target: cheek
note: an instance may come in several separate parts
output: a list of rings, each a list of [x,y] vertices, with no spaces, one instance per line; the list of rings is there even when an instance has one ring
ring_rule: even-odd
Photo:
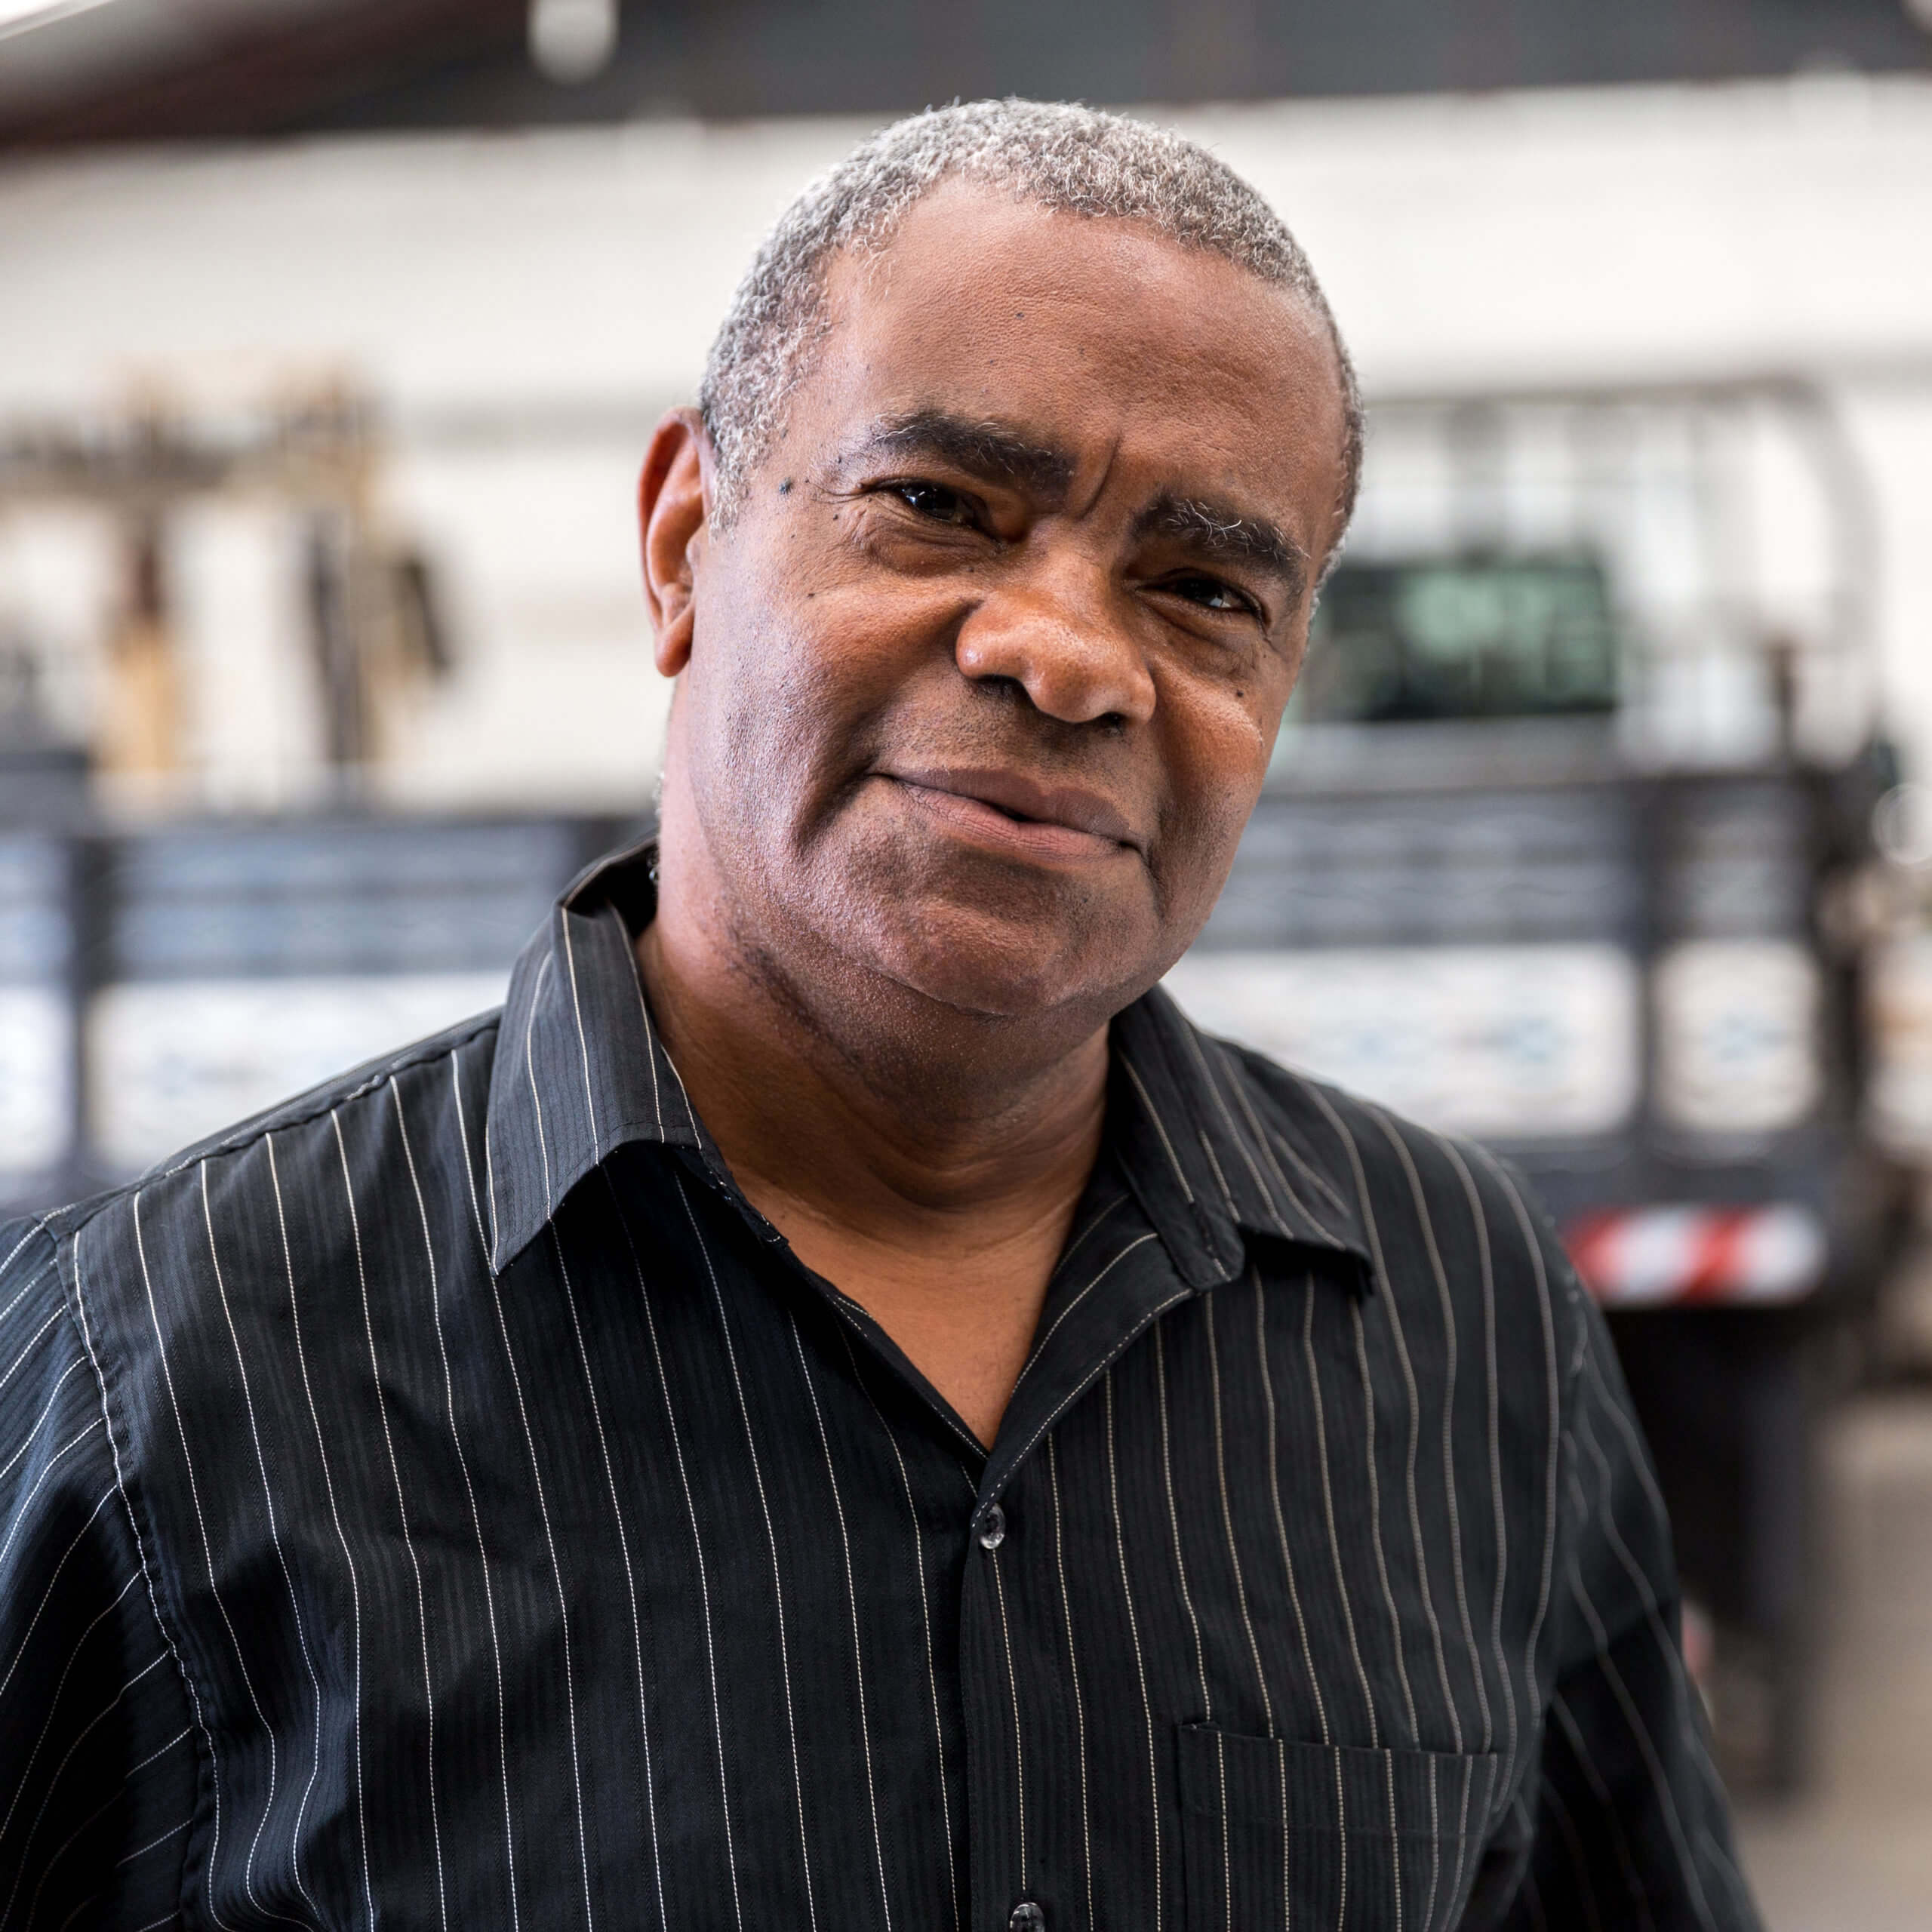
[[[1163,695],[1168,728],[1161,752],[1168,778],[1168,811],[1161,840],[1167,860],[1159,868],[1174,917],[1197,906],[1201,917],[1217,894],[1258,796],[1272,751],[1281,701],[1251,678],[1240,678],[1211,689],[1175,690]]]

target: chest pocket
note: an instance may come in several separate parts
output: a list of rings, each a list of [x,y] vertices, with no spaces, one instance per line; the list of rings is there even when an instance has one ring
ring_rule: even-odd
[[[1297,1932],[1447,1932],[1455,1925],[1475,1873],[1500,1765],[1497,1756],[1339,1748],[1229,1733],[1191,1724],[1179,1728],[1179,1789],[1182,1802],[1188,1932],[1249,1932],[1270,1926]]]

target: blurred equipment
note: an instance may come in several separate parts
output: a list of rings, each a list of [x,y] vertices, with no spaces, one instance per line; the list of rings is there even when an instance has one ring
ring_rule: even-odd
[[[380,452],[371,411],[346,387],[312,389],[256,408],[198,420],[151,395],[121,420],[0,428],[0,517],[12,506],[75,502],[106,512],[118,530],[125,586],[107,651],[107,675],[94,748],[97,767],[122,802],[169,803],[183,767],[183,675],[171,617],[168,549],[171,518],[195,503],[220,494],[266,499],[285,511],[304,531],[304,595],[325,755],[339,798],[358,797],[368,771],[390,753],[395,727],[415,691],[451,669],[451,653],[427,561],[384,531],[375,502]]]
[[[1811,1630],[1820,1586],[1810,1515],[1812,1429],[1833,1337],[1863,1331],[1909,1199],[1903,1170],[1870,1129],[1872,1030],[1860,998],[1872,925],[1854,909],[1875,865],[1869,827],[1890,762],[1875,738],[1869,614],[1872,523],[1863,475],[1825,400],[1801,383],[1398,400],[1374,410],[1362,508],[1347,554],[1324,592],[1308,669],[1260,804],[1213,919],[1169,983],[1199,1020],[1438,1126],[1496,1143],[1528,1170],[1613,1325],[1677,1528],[1683,1573],[1711,1639],[1705,1681],[1729,1770],[1742,1783],[1793,1784],[1805,1770]]]
[[[0,1215],[42,1208],[137,1173],[182,1147],[355,1064],[498,1004],[514,958],[569,878],[627,829],[612,820],[405,818],[185,820],[133,832],[0,831]]]

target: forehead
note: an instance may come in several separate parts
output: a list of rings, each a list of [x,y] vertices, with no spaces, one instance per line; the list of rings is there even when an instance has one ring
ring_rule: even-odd
[[[1340,377],[1327,330],[1305,302],[1218,256],[1183,247],[1138,223],[1053,212],[971,186],[948,182],[915,206],[881,251],[835,258],[827,280],[829,334],[797,400],[824,429],[916,408],[946,407],[978,417],[1024,423],[1078,456],[1092,449],[1193,480],[1241,480],[1292,489],[1337,475],[1344,424]]]

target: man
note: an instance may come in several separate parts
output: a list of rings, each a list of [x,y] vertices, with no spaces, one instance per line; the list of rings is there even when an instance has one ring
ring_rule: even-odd
[[[660,669],[677,679],[659,841],[580,881],[519,962],[506,1008],[254,1121],[134,1185],[9,1235],[0,1285],[0,1924],[1046,1928],[1750,1926],[1678,1648],[1668,1534],[1601,1326],[1506,1169],[1196,1033],[1154,986],[1205,919],[1254,801],[1355,483],[1358,414],[1348,361],[1300,251],[1251,189],[1178,138],[1085,110],[1008,102],[940,110],[888,129],[804,195],[767,242],[713,349],[703,405],[660,427],[641,484],[644,566]]]

